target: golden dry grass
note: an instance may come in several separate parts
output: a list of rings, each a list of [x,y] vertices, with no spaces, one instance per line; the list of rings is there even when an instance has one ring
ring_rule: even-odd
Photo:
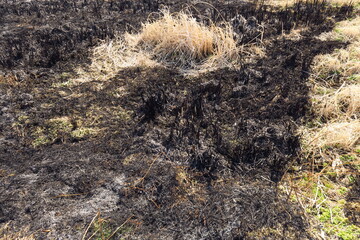
[[[339,22],[334,29],[334,31],[330,32],[322,33],[319,37],[320,40],[325,40],[323,41],[330,40],[337,40],[346,41],[354,43],[357,41],[360,41],[360,28],[359,30],[360,22],[360,17],[356,17],[356,18]]]
[[[10,229],[10,223],[8,223],[1,226],[0,227],[0,240],[35,240],[35,236],[34,238],[33,234],[29,234],[29,229],[27,228],[22,229],[18,231],[14,231]]]
[[[290,6],[296,3],[297,2],[299,2],[299,0],[270,0],[266,2],[272,5],[284,7],[285,6]],[[360,0],[326,0],[331,4],[342,5],[346,4],[355,3],[355,4],[360,2]],[[306,0],[303,0],[303,2],[306,2]],[[312,0],[307,0],[310,1]]]
[[[344,87],[344,85],[334,92],[321,97],[317,104],[316,109],[318,115],[327,119],[342,118],[351,119],[355,119],[360,117],[360,84],[352,84]]]
[[[360,17],[339,23],[335,30],[327,35],[324,40],[336,40],[338,39],[351,42],[345,49],[339,49],[330,54],[320,55],[315,58],[313,68],[315,89],[313,97],[314,99],[313,104],[315,112],[321,117],[330,122],[346,123],[347,121],[359,119],[360,101]],[[327,126],[324,126],[325,130],[318,130],[323,133],[327,132]],[[348,125],[340,124],[344,127]],[[339,88],[339,84],[342,84]]]
[[[345,41],[350,43],[346,48],[337,50],[330,54],[317,56],[314,61],[312,82],[313,90],[310,94],[313,100],[312,110],[316,113],[315,118],[308,122],[299,129],[302,139],[303,155],[307,161],[292,173],[285,176],[282,182],[282,187],[294,201],[298,202],[309,215],[313,226],[318,226],[314,230],[317,239],[358,239],[360,228],[352,223],[347,217],[345,207],[351,203],[347,193],[352,187],[359,173],[360,151],[360,65],[360,17],[338,23],[334,31],[321,35],[320,39],[325,41],[330,40]]]
[[[238,53],[233,30],[230,24],[224,23],[221,28],[213,24],[206,26],[189,15],[183,12],[175,14],[170,14],[169,11],[162,11],[163,15],[161,19],[156,21],[143,24],[141,32],[133,37],[134,44],[151,53],[163,62],[176,66],[187,67],[197,67],[198,64],[202,65],[201,67],[214,65],[221,66],[226,65],[228,61],[237,59]]]
[[[359,29],[360,23],[360,18],[359,16],[349,21],[343,21],[339,23],[335,29],[335,32],[339,34],[345,38],[345,40],[352,41],[359,41],[360,39],[360,27]]]
[[[297,1],[295,0],[269,0],[268,3],[269,4],[277,6],[289,6],[295,3]]]
[[[78,68],[77,72],[79,76],[76,80],[78,82],[85,82],[93,80],[98,80],[103,81],[113,77],[122,69],[130,67],[143,66],[147,66],[152,67],[158,64],[156,61],[151,60],[151,56],[145,52],[135,48],[136,47],[129,45],[122,37],[117,37],[116,39],[108,42],[104,42],[98,46],[93,49],[92,56],[92,63],[88,66]]]
[[[182,12],[172,14],[167,10],[163,10],[157,20],[145,22],[137,34],[126,33],[112,41],[104,42],[93,50],[91,65],[78,69],[79,77],[78,81],[99,80],[105,80],[115,76],[119,70],[129,67],[142,66],[152,67],[159,65],[178,68],[182,73],[201,72],[226,67],[232,67],[238,59],[239,53],[239,49],[236,44],[232,27],[229,23],[222,23],[221,27],[211,23],[208,25],[198,21],[188,13]]]
[[[325,40],[337,40],[348,41],[352,43],[345,49],[340,49],[331,54],[321,55],[315,58],[313,70],[320,77],[324,76],[328,76],[334,74],[340,74],[344,78],[360,79],[360,17],[358,17],[349,21],[343,21],[339,23],[333,32],[320,36],[320,39]]]
[[[320,150],[326,150],[326,148],[335,148],[343,150],[347,150],[351,151],[352,149],[356,148],[359,143],[360,137],[360,120],[352,120],[344,122],[339,122],[339,121],[331,123],[325,124],[318,129],[312,129],[306,134],[306,138],[307,144]]]
[[[346,49],[337,49],[334,53],[322,55],[317,56],[314,61],[314,65],[313,70],[317,76],[317,77],[324,78],[324,77],[328,78],[333,75],[340,75],[344,78],[360,79],[360,41],[356,41],[348,46]]]

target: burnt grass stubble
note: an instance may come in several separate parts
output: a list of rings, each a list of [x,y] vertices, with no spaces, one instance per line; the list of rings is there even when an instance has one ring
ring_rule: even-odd
[[[73,86],[54,87],[54,83],[64,82],[69,77],[63,77],[64,72],[72,74],[75,66],[89,62],[89,48],[97,44],[99,39],[113,38],[115,33],[137,29],[150,13],[165,5],[176,11],[187,6],[185,1],[56,1],[0,1],[0,152],[0,223],[11,221],[15,229],[29,225],[39,239],[78,239],[86,226],[98,211],[109,220],[109,228],[115,229],[131,216],[131,220],[117,234],[130,234],[130,239],[258,239],[260,235],[268,239],[292,238],[301,239],[311,238],[308,232],[309,223],[304,219],[304,213],[277,190],[277,183],[290,165],[299,160],[299,138],[295,135],[296,125],[306,114],[309,101],[307,81],[313,56],[345,46],[338,42],[322,42],[314,38],[323,31],[330,31],[335,22],[350,16],[352,7],[332,8],[321,2],[296,4],[293,8],[282,10],[267,6],[245,3],[220,3],[212,1],[216,11],[207,4],[196,4],[196,13],[210,17],[215,21],[222,19],[232,21],[241,44],[258,41],[261,32],[266,43],[266,56],[244,64],[240,70],[222,69],[188,80],[174,69],[156,68],[152,69],[140,68],[125,69],[112,79],[102,83],[102,88],[94,88],[100,83],[95,81]],[[71,117],[73,130],[77,128],[76,119],[86,119],[90,114],[99,118],[94,125],[102,130],[94,137],[75,138],[66,132],[50,143],[37,147],[32,147],[34,127],[46,127],[46,120],[64,116]],[[281,37],[282,32],[287,32],[294,26],[308,26],[299,40],[291,40]],[[127,95],[114,95],[113,90],[122,87]],[[119,117],[116,111],[120,109],[132,117]],[[19,127],[19,119],[26,114],[28,120]]]

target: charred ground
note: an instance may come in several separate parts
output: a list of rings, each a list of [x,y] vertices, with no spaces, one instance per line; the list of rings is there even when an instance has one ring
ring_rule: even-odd
[[[147,16],[165,5],[173,11],[190,6],[181,1],[88,1],[73,3],[65,1],[48,1],[12,2],[2,1],[0,7],[1,24],[0,47],[0,155],[1,169],[0,223],[12,221],[15,228],[30,225],[39,239],[58,238],[75,239],[80,237],[86,225],[99,210],[109,221],[109,227],[114,229],[131,217],[131,221],[118,234],[133,239],[256,239],[262,237],[270,239],[311,239],[309,227],[300,208],[291,204],[277,189],[277,183],[285,172],[298,157],[300,148],[299,139],[295,134],[298,121],[307,114],[308,99],[307,81],[312,60],[317,54],[327,53],[346,44],[338,42],[323,42],[314,38],[322,32],[331,30],[335,22],[351,15],[351,7],[335,8],[320,1],[296,4],[292,9],[278,9],[261,4],[211,2],[216,9],[206,4],[197,4],[193,10],[198,17],[207,16],[216,22],[225,19],[233,22],[240,44],[265,42],[265,57],[257,56],[237,70],[224,69],[190,78],[182,76],[176,69],[154,68],[134,68],[123,70],[107,82],[95,81],[73,85],[68,83],[76,66],[88,62],[89,48],[97,43],[99,39],[111,38],[117,33],[136,29]],[[296,39],[284,37],[293,27],[305,28]]]

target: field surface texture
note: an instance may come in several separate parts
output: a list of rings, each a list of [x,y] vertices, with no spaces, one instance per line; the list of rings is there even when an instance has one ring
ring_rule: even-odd
[[[0,0],[0,227],[0,239],[11,239],[10,235],[25,231],[18,239],[313,239],[314,226],[306,216],[305,210],[278,187],[285,173],[302,163],[301,142],[297,132],[304,118],[310,115],[309,79],[314,58],[348,46],[349,42],[324,39],[318,37],[323,33],[332,31],[337,22],[354,17],[353,6],[337,6],[321,1],[311,1],[296,3],[290,7],[268,5],[260,1],[207,1],[147,0],[138,1],[88,0],[79,1],[51,0],[14,1]],[[223,53],[219,40],[206,46],[200,46],[201,54],[188,53],[183,49],[168,53],[158,47],[156,40],[146,41],[144,32],[154,26],[162,16],[174,16],[181,11],[195,22],[190,26],[205,30],[208,26],[224,39],[234,48],[234,57]],[[131,37],[140,39],[131,49],[131,56],[148,53],[146,60],[116,68],[99,65],[105,63],[118,66],[112,55],[115,43],[124,42],[123,48],[129,49]],[[176,58],[185,53],[194,60],[191,64]],[[215,52],[220,56],[207,67]],[[355,197],[360,190],[358,186],[351,192]],[[233,36],[226,35],[231,29]]]

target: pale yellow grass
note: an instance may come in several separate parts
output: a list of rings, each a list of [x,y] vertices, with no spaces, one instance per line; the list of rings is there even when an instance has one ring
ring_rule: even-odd
[[[307,140],[309,145],[316,148],[321,149],[329,147],[341,149],[350,151],[354,148],[359,144],[360,134],[360,120],[352,120],[345,122],[338,122],[330,123],[325,125],[319,129],[315,129],[315,131],[311,131],[305,136]]]
[[[335,30],[320,37],[323,40],[338,40],[349,41],[350,43],[346,48],[335,50],[332,54],[319,55],[314,60],[313,70],[314,76],[313,109],[324,122],[319,121],[320,126],[311,128],[302,128],[304,142],[313,152],[326,151],[327,147],[331,147],[331,151],[336,151],[339,149],[351,151],[359,145],[360,127],[359,116],[360,108],[360,87],[359,83],[360,79],[360,17],[355,18],[338,23]],[[332,78],[337,81],[331,81]]]
[[[327,77],[327,78],[333,74],[340,74],[344,78],[359,79],[360,75],[360,41],[356,41],[348,46],[346,49],[339,49],[334,52],[330,54],[320,55],[315,58],[314,61],[313,71],[319,78]]]
[[[282,7],[286,6],[290,6],[296,3],[297,2],[299,2],[299,0],[270,0],[264,2],[266,3],[277,6],[282,6]],[[328,0],[327,2],[331,4],[342,5],[346,4],[355,3],[355,4],[360,2],[360,0]],[[301,1],[304,2],[306,2],[306,0]],[[311,2],[311,0],[308,0],[308,2]]]
[[[85,82],[93,80],[98,80],[102,81],[107,80],[113,77],[121,70],[125,68],[132,67],[139,67],[144,66],[153,67],[159,64],[156,61],[152,60],[150,54],[137,48],[121,37],[117,37],[115,40],[104,42],[98,46],[93,49],[92,56],[92,61],[90,66],[82,67],[76,70],[79,76],[76,80],[78,82]]]
[[[315,80],[327,80],[325,86],[322,81],[316,83],[318,89],[322,89],[326,94],[322,96],[316,93],[314,99],[318,99],[314,104],[316,112],[327,119],[342,121],[346,119],[355,119],[359,118],[360,102],[360,26],[360,17],[356,18],[348,21],[343,21],[338,24],[335,30],[327,35],[324,40],[333,40],[340,39],[352,42],[344,49],[339,49],[330,54],[320,55],[315,58],[314,61],[313,71],[315,76]],[[339,84],[339,77],[340,79],[340,83],[343,82],[342,86],[338,89],[334,89],[333,85]],[[331,81],[331,77],[337,79],[337,81]]]
[[[28,234],[28,229],[26,228],[23,229],[15,232],[11,230],[10,231],[9,223],[6,224],[0,227],[0,240],[35,240],[33,234]]]
[[[162,18],[158,21],[145,23],[142,28],[142,31],[137,35],[133,36],[135,45],[137,45],[158,57],[164,62],[183,67],[191,66],[195,66],[200,62],[202,66],[207,65],[211,66],[219,64],[219,66],[226,64],[228,60],[236,59],[238,53],[236,43],[234,39],[234,33],[230,24],[224,24],[221,28],[213,24],[206,26],[189,15],[184,13],[175,14],[171,14],[167,11],[165,11]]]
[[[204,23],[198,21],[189,14],[183,12],[172,14],[167,10],[163,10],[158,20],[145,22],[137,35],[127,33],[112,41],[104,42],[93,50],[91,65],[77,70],[80,76],[78,81],[99,80],[105,80],[115,76],[119,70],[129,67],[144,66],[152,67],[159,65],[178,68],[181,72],[186,73],[193,71],[199,72],[226,67],[233,67],[237,61],[239,56],[239,49],[236,44],[232,27],[229,23],[222,23],[221,27],[214,24],[205,25]]]
[[[317,56],[314,60],[313,71],[317,78],[324,78],[328,80],[332,77],[342,76],[342,80],[351,80],[360,81],[360,17],[353,18],[355,19],[340,22],[337,26],[334,31],[322,35],[318,38],[325,41],[328,40],[339,40],[352,42],[344,49],[339,49],[330,54],[321,55]]]
[[[335,32],[339,34],[347,40],[350,41],[360,41],[360,18],[359,16],[349,21],[343,21],[338,24],[335,29]]]
[[[338,50],[331,54],[318,56],[315,60],[315,64],[313,70],[318,79],[327,79],[325,86],[323,82],[316,82],[317,88],[322,90],[325,94],[314,93],[314,110],[319,116],[324,118],[331,123],[323,124],[321,128],[310,129],[311,135],[305,135],[305,139],[316,139],[310,142],[310,147],[313,147],[315,152],[322,148],[329,146],[335,149],[341,149],[351,151],[359,141],[360,131],[359,113],[360,107],[360,87],[359,83],[360,69],[360,42],[356,41],[348,46],[347,48]],[[339,84],[332,81],[330,77],[340,75],[340,79],[343,83],[340,88],[334,88],[333,85]]]
[[[360,3],[360,0],[328,0],[326,1],[332,4],[344,5],[345,4],[355,4]]]
[[[360,118],[360,84],[353,84],[348,86],[343,86],[333,93],[323,96],[319,103],[317,107],[319,115],[325,117],[326,119],[337,118],[342,118],[353,119]]]
[[[321,34],[319,37],[320,40],[340,40],[344,41],[355,42],[360,41],[360,17],[356,17],[356,18],[339,22],[336,26],[334,30],[334,31]]]
[[[292,5],[297,1],[295,0],[270,0],[266,3],[277,6],[288,6]]]

